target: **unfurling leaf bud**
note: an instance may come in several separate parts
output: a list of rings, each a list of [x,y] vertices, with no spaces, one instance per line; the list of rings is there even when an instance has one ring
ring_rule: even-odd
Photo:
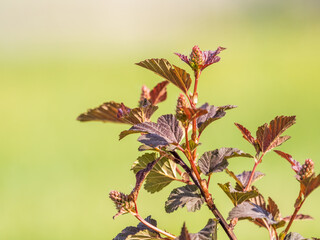
[[[314,164],[312,160],[310,159],[306,159],[304,165],[303,163],[302,167],[298,173],[298,174],[300,178],[300,180],[303,180],[310,177],[314,174]]]
[[[198,46],[194,46],[190,55],[190,65],[193,70],[198,70],[204,63],[203,53],[202,52]]]
[[[189,106],[187,101],[184,95],[182,94],[180,94],[178,99],[177,102],[176,111],[176,115],[177,119],[186,121],[186,117],[184,113],[183,108],[187,108]]]
[[[143,85],[141,89],[141,93],[139,103],[139,107],[141,107],[145,101],[145,100],[149,100],[150,98],[150,89],[144,85]]]

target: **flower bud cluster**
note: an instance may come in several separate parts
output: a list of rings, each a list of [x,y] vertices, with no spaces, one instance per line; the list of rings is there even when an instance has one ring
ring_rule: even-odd
[[[129,200],[128,194],[127,196],[126,194],[116,191],[111,191],[109,194],[110,199],[115,203],[116,207],[119,210],[121,207],[125,207]]]
[[[190,55],[190,65],[193,70],[198,70],[204,63],[203,53],[202,52],[198,46],[194,46]]]
[[[306,159],[304,164],[303,164],[301,169],[298,173],[299,176],[301,180],[303,180],[312,176],[314,172],[314,164],[312,160],[310,159]]]

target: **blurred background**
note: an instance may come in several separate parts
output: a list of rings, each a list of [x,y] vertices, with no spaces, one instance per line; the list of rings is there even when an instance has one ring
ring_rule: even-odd
[[[77,0],[23,0],[19,1],[1,0],[0,5],[0,107],[1,111],[0,126],[1,137],[0,164],[0,240],[113,239],[125,226],[138,224],[137,220],[128,215],[111,220],[116,211],[108,196],[109,190],[118,190],[129,193],[134,185],[134,174],[129,171],[132,164],[141,153],[137,152],[138,143],[134,134],[119,142],[118,134],[130,126],[125,125],[94,123],[80,123],[75,120],[79,114],[110,100],[121,101],[132,108],[136,106],[142,84],[152,87],[163,79],[133,63],[149,58],[166,58],[172,63],[189,70],[173,53],[177,52],[188,54],[194,45],[199,45],[202,50],[215,50],[219,45],[227,48],[221,55],[222,60],[203,72],[199,85],[199,102],[220,105],[232,104],[239,105],[237,109],[229,111],[224,119],[212,124],[203,135],[199,153],[221,147],[236,147],[250,153],[254,150],[241,136],[233,123],[237,122],[244,125],[254,133],[257,127],[279,115],[297,115],[297,123],[286,132],[293,138],[277,149],[290,153],[297,160],[303,162],[307,158],[312,158],[316,165],[316,172],[320,171],[319,89],[320,71],[319,61],[320,49],[320,2],[316,0],[300,1],[243,1],[201,0],[195,1],[169,0],[155,1],[141,0],[129,1],[95,0],[91,1]],[[271,196],[279,206],[283,217],[292,214],[293,206],[299,187],[287,162],[271,151],[257,169],[267,175],[255,184],[265,196]],[[164,210],[164,203],[173,187],[182,186],[178,183],[172,183],[161,192],[152,195],[143,190],[138,203],[142,217],[150,215],[157,219],[159,227],[178,235],[184,221],[190,232],[198,232],[212,216],[204,205],[197,213],[188,213],[184,208],[168,215]],[[300,212],[314,216],[314,221],[296,221],[292,227],[292,231],[301,233],[304,237],[319,237],[320,210],[318,206],[320,194],[318,189],[309,197]],[[233,180],[224,173],[219,173],[212,179],[211,188],[217,205],[225,217],[232,207],[231,203],[216,184]],[[246,221],[240,221],[235,231],[239,239],[268,239],[268,232]],[[169,84],[167,102],[161,103],[155,117],[165,113],[173,113],[179,89]],[[230,160],[230,169],[237,173],[252,169],[253,163],[251,159],[237,158]],[[220,229],[218,239],[228,239]]]

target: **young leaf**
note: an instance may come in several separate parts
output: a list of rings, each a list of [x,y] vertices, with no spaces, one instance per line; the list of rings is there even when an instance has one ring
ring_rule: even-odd
[[[198,187],[195,185],[187,185],[182,187],[176,188],[171,192],[165,204],[165,209],[167,213],[170,213],[176,210],[180,207],[182,208],[186,206],[188,211],[192,211],[193,212],[200,209],[202,204],[205,202]]]
[[[203,109],[207,111],[207,114],[205,114],[201,116],[197,119],[197,126],[199,130],[199,134],[201,134],[206,127],[214,121],[215,121],[225,116],[226,112],[224,111],[227,110],[237,107],[233,105],[228,105],[220,107],[216,107],[212,105],[210,106],[207,102],[200,107],[200,109]]]
[[[227,195],[231,200],[235,206],[240,204],[245,201],[251,198],[258,196],[259,194],[258,192],[254,190],[245,192],[237,191],[231,187],[230,183],[222,184],[218,183],[218,184],[221,188]]]
[[[152,105],[156,105],[161,102],[165,101],[167,97],[167,93],[166,86],[170,83],[167,81],[163,81],[158,84],[151,90],[149,94],[150,96],[150,101]]]
[[[304,197],[306,197],[311,194],[311,192],[320,186],[320,174],[317,176],[313,175],[310,177],[300,181],[301,192],[303,193]]]
[[[257,140],[253,137],[252,136],[250,131],[240,124],[236,123],[235,124],[239,130],[240,130],[242,134],[244,139],[245,139],[256,148],[256,149],[258,153],[259,148],[258,147]]]
[[[153,193],[157,192],[161,190],[168,185],[173,181],[177,179],[176,176],[176,164],[172,161],[164,157],[161,159],[155,164],[150,172],[146,178],[145,184],[144,187],[147,191]],[[132,170],[133,170],[135,174],[146,167],[148,164],[156,159],[156,153],[146,153],[137,159],[134,163],[131,169]]]
[[[275,152],[279,155],[284,158],[290,163],[293,170],[297,173],[301,170],[302,166],[301,165],[298,161],[294,160],[292,156],[291,155],[278,150],[274,150],[274,152]]]
[[[207,110],[199,108],[195,109],[186,107],[182,107],[181,112],[182,110],[182,116],[180,116],[181,119],[179,120],[188,120],[188,122],[190,122],[195,119],[206,114],[207,114]]]
[[[245,153],[242,151],[235,148],[221,148],[213,151],[205,152],[200,158],[198,162],[199,167],[202,173],[203,173],[208,176],[209,175],[215,172],[220,172],[224,170],[228,165],[227,159],[234,157],[253,157],[249,154]]]
[[[217,240],[217,222],[210,218],[207,224],[202,230],[197,233],[189,234],[184,224],[182,229],[181,234],[176,240]]]
[[[261,151],[266,153],[267,152],[280,145],[291,137],[287,136],[280,136],[282,133],[295,123],[296,117],[294,116],[278,116],[273,120],[271,121],[269,125],[265,124],[259,127],[256,134],[257,136],[257,140],[259,144]]]
[[[147,230],[148,231],[154,234],[156,234],[156,232],[148,227],[141,223],[139,223],[136,228],[131,226],[127,227],[112,240],[124,240],[128,239],[129,235],[134,235],[141,231]],[[145,220],[151,224],[155,226],[157,226],[157,221],[151,218],[151,216],[148,216]]]
[[[146,122],[134,125],[128,130],[124,131],[120,133],[120,139],[121,139],[130,134],[137,133],[146,133],[138,138],[138,141],[148,146],[153,147],[166,146],[170,144],[178,144],[183,137],[183,131],[174,115],[170,114],[168,115],[164,115],[159,118],[158,119],[157,123],[150,122]]]
[[[305,238],[301,236],[301,235],[297,233],[292,232],[288,234],[287,234],[284,239],[285,240],[305,240]]]
[[[121,104],[111,101],[112,102],[107,102],[94,109],[90,109],[85,113],[82,114],[78,116],[77,120],[82,121],[97,121],[108,122],[123,123],[127,123],[126,121],[117,117],[118,109],[121,108]]]
[[[148,59],[135,64],[150,70],[164,78],[175,85],[179,88],[180,88],[186,95],[191,85],[191,80],[190,76],[185,70],[181,69],[180,68],[169,63],[168,60],[164,59]]]
[[[272,214],[267,211],[259,206],[252,203],[247,202],[243,202],[232,209],[229,213],[228,219],[226,220],[230,220],[234,218],[243,219],[248,219],[246,218],[253,219],[265,219],[269,225],[275,224],[278,222],[274,220]]]

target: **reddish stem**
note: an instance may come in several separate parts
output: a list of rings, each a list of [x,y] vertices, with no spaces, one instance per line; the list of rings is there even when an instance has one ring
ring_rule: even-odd
[[[284,232],[285,233],[284,236],[287,235],[288,232],[296,216],[303,204],[306,199],[305,197],[302,202],[296,207],[294,212],[291,217],[289,222]]]
[[[153,230],[170,238],[170,239],[174,239],[177,237],[167,232],[156,227],[148,222],[144,219],[138,214],[134,213],[132,213],[139,221],[148,227]]]
[[[244,191],[248,191],[248,190],[250,187],[255,171],[258,165],[260,164],[265,153],[263,153],[257,162],[255,162],[253,169],[252,169],[250,177],[248,182],[244,190]]]

